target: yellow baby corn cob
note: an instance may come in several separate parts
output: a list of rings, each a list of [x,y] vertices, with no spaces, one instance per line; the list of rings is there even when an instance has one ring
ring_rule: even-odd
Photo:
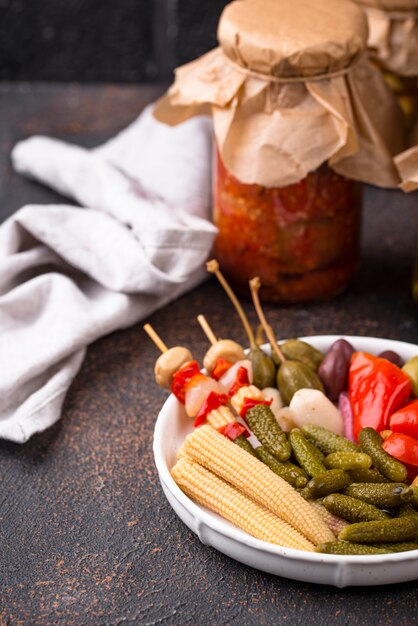
[[[262,393],[258,388],[253,385],[241,387],[237,393],[231,398],[231,404],[235,411],[239,414],[242,410],[245,398],[249,398],[262,401],[265,399]]]
[[[309,501],[310,504],[319,514],[328,527],[333,533],[337,537],[342,529],[350,524],[346,520],[334,515],[327,510],[320,502],[314,501]]]
[[[269,511],[246,496],[234,487],[194,461],[185,456],[178,460],[171,473],[178,486],[192,499],[198,503],[212,510],[256,538],[285,547],[309,551],[313,551],[314,545],[292,527]]]
[[[204,425],[188,436],[183,444],[181,454],[185,453],[197,462],[227,481],[257,502],[291,525],[311,541],[316,544],[335,540],[334,536],[316,511],[287,483],[260,461],[228,440],[209,425]]]
[[[220,407],[209,412],[207,416],[207,421],[211,426],[217,430],[228,425],[229,424],[237,421],[229,408],[225,406],[220,406]]]

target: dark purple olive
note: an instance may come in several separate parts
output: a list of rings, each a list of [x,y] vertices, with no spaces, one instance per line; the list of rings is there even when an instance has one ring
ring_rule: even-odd
[[[334,402],[338,400],[340,393],[347,389],[348,385],[348,373],[351,357],[354,352],[353,346],[347,341],[343,339],[339,339],[333,343],[331,347],[320,365],[318,370],[318,374],[324,385],[329,398]]]
[[[387,350],[382,352],[378,355],[378,356],[387,360],[398,366],[398,367],[402,367],[404,363],[402,359],[399,354],[391,350]]]

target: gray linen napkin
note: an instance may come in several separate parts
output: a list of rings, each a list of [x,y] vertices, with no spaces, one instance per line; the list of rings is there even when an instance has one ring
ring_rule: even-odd
[[[204,264],[217,231],[209,219],[210,197],[211,127],[209,119],[196,118],[174,128],[155,122],[149,107],[123,132],[100,148],[90,151],[45,137],[34,137],[17,144],[11,155],[16,171],[33,178],[76,200],[82,206],[60,205],[26,205],[0,226],[0,437],[22,443],[51,425],[59,418],[64,397],[83,360],[87,345],[106,334],[133,324],[201,282],[205,277]]]

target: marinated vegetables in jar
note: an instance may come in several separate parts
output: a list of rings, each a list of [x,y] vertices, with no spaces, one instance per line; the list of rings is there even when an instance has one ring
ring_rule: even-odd
[[[361,214],[361,189],[356,182],[343,177],[324,165],[301,181],[283,188],[268,188],[255,184],[245,184],[236,179],[225,167],[218,153],[216,157],[214,185],[214,220],[220,231],[215,242],[215,251],[224,271],[238,292],[247,293],[249,279],[255,274],[259,275],[263,284],[263,295],[267,301],[297,302],[330,296],[342,290],[353,276],[358,262],[360,222]]]

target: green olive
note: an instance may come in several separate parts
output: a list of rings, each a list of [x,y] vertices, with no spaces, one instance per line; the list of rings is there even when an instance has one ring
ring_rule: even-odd
[[[411,379],[413,393],[414,397],[418,397],[418,355],[408,360],[406,364],[402,367],[402,371]]]
[[[281,349],[286,359],[300,361],[311,367],[316,371],[324,358],[324,354],[312,346],[305,342],[297,339],[290,339],[281,345]]]
[[[276,375],[276,367],[272,359],[268,356],[259,348],[254,348],[249,351],[248,358],[252,362],[253,370],[253,384],[260,389],[274,386]]]
[[[300,389],[306,388],[317,389],[325,393],[323,385],[319,378],[313,369],[304,362],[293,360],[286,360],[280,367],[277,374],[277,385],[281,394],[285,405],[289,405],[294,393]]]

